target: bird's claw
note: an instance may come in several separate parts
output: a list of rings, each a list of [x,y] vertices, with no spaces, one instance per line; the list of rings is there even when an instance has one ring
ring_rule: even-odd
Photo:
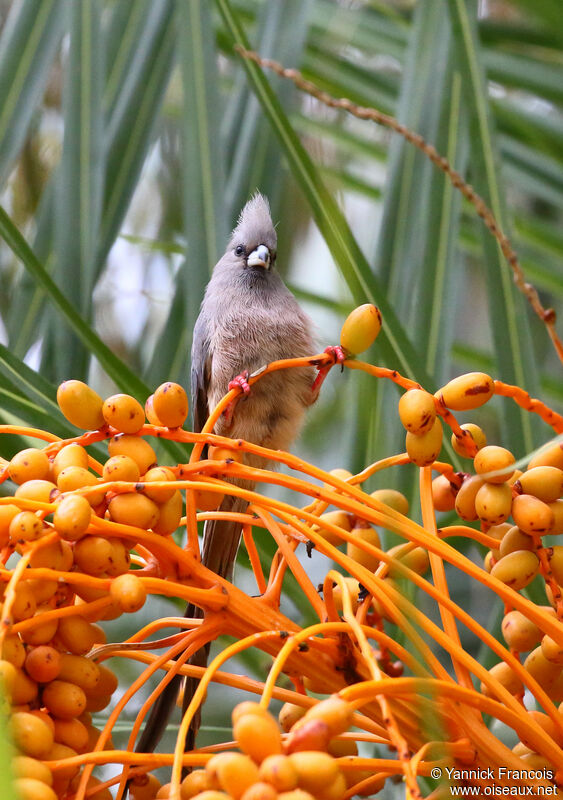
[[[341,366],[341,372],[344,368],[343,364],[346,359],[346,354],[344,350],[339,344],[335,346],[329,346],[325,348],[324,353],[331,355],[333,357],[334,361],[333,365],[338,364]]]
[[[250,386],[248,382],[249,372],[245,370],[229,382],[228,386],[228,390],[238,389],[242,390],[241,394],[247,397],[250,393]],[[232,420],[237,401],[238,401],[241,395],[237,395],[229,404],[223,413],[225,418],[226,425],[229,426],[232,424]]]
[[[338,345],[325,348],[324,352],[332,357],[332,363],[317,368],[318,372],[312,386],[312,403],[316,400],[323,382],[332,367],[337,364],[341,365],[342,372],[344,368],[343,364],[346,358],[346,354],[342,347]]]
[[[228,391],[235,389],[240,388],[245,395],[248,395],[250,392],[250,385],[248,384],[249,372],[245,370],[229,382],[228,387]]]

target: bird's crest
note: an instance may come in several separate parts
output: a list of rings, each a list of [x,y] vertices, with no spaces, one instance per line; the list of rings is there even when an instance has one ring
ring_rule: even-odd
[[[237,224],[230,240],[241,240],[251,246],[262,243],[275,250],[277,238],[271,217],[269,203],[266,197],[257,191],[243,208],[239,216]]]

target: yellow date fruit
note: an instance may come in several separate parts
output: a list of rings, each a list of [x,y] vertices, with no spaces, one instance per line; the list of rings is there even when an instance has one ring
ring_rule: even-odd
[[[516,590],[522,589],[530,583],[539,571],[539,560],[535,553],[528,550],[518,550],[510,553],[500,559],[493,567],[491,571],[491,575]]]
[[[76,541],[82,538],[85,534],[90,524],[92,513],[92,508],[86,497],[79,495],[69,495],[62,498],[58,505],[53,517],[53,525],[63,539],[71,541]]]
[[[512,503],[512,492],[510,487],[507,483],[497,484],[493,484],[486,482],[478,491],[475,497],[475,510],[480,520],[491,525],[497,525],[507,520],[511,513]]]
[[[110,563],[112,552],[111,543],[105,538],[98,536],[88,536],[79,540],[74,547],[74,561],[81,571],[89,575],[99,576],[105,573]]]
[[[439,418],[435,418],[432,427],[425,433],[418,435],[407,432],[406,437],[406,449],[410,459],[415,464],[420,467],[427,466],[433,463],[438,457],[442,447],[442,437],[443,435],[442,424]]]
[[[516,610],[512,610],[505,615],[502,624],[502,632],[505,639],[510,648],[522,652],[526,652],[532,649],[541,641],[542,633],[538,627],[521,612]]]
[[[471,423],[465,423],[460,426],[462,430],[466,431],[472,438],[478,450],[482,449],[487,443],[486,435],[478,425]],[[451,443],[455,452],[462,457],[472,458],[473,457],[467,450],[465,444],[462,439],[457,437],[453,432],[451,438]]]
[[[439,398],[447,408],[458,411],[472,410],[485,404],[492,396],[494,392],[494,383],[491,377],[485,373],[473,372],[456,377],[436,392],[435,396]]]
[[[168,535],[174,532],[179,526],[181,521],[183,508],[183,501],[182,494],[179,490],[175,490],[173,496],[168,500],[158,506],[159,515],[158,520],[152,527],[152,530],[159,535]]]
[[[436,416],[436,410],[434,397],[429,393],[421,389],[411,389],[403,394],[400,399],[398,408],[401,421],[406,430],[413,434],[418,435],[425,433],[431,429],[434,423]]]
[[[131,573],[125,573],[115,578],[112,582],[110,589],[110,595],[124,613],[134,613],[140,609],[144,604],[146,600],[146,590],[142,581],[140,578]]]
[[[520,530],[517,526],[512,526],[505,534],[501,540],[498,552],[498,557],[501,558],[508,554],[517,550],[527,550],[534,551],[535,549],[534,539]]]
[[[435,510],[445,512],[453,510],[455,506],[456,491],[450,481],[445,475],[441,474],[432,480],[432,499]]]
[[[381,548],[381,543],[377,530],[371,527],[360,527],[354,528],[351,532],[354,537],[354,542],[347,542],[346,549],[347,555],[355,561],[373,572],[377,567],[380,560],[377,555],[367,551],[357,544],[357,542],[363,542],[377,548]]]
[[[100,638],[100,633],[98,628],[87,621],[82,617],[78,616],[62,617],[59,621],[57,636],[65,647],[72,653],[78,655],[84,655],[90,651],[96,643],[104,643]]]
[[[249,786],[241,796],[240,800],[278,800],[278,793],[272,785],[265,782],[259,781]]]
[[[111,457],[104,463],[102,475],[104,482],[117,481],[123,481],[135,483],[139,481],[140,475],[139,467],[133,459],[126,455],[116,455]]]
[[[142,481],[145,485],[143,490],[143,494],[152,500],[157,503],[163,503],[169,500],[174,494],[176,490],[175,486],[169,487],[164,486],[160,487],[151,487],[151,483],[157,482],[161,483],[166,482],[175,481],[176,477],[173,471],[166,467],[153,467],[143,476]]]
[[[456,496],[455,503],[455,509],[458,515],[463,519],[467,521],[472,521],[478,518],[475,501],[477,493],[484,484],[483,480],[476,475],[465,478]]]
[[[122,434],[118,434],[109,440],[108,445],[108,451],[110,456],[121,455],[128,455],[137,465],[141,475],[145,474],[149,469],[157,464],[157,459],[153,448],[147,441],[136,435]]]
[[[233,724],[233,735],[241,750],[259,764],[269,755],[282,753],[281,731],[275,718],[268,712],[262,713],[245,713],[237,717]]]
[[[33,617],[37,608],[36,598],[28,581],[20,581],[17,585],[15,593],[15,600],[12,607],[12,615],[15,621],[19,621]]]
[[[17,712],[11,715],[10,723],[11,731],[14,742],[21,752],[28,756],[36,758],[43,758],[53,745],[54,738],[51,728],[47,725],[45,721],[37,716],[27,712]]]
[[[560,586],[563,585],[563,545],[555,545],[545,549],[548,557],[550,567],[557,582]]]
[[[546,658],[540,645],[530,652],[524,662],[523,666],[528,672],[548,693],[555,684],[562,671],[562,665],[554,663]]]
[[[111,519],[119,523],[130,525],[148,530],[158,523],[159,515],[159,508],[151,499],[143,494],[135,492],[126,492],[114,496],[109,503],[108,508]]]
[[[25,482],[18,486],[15,493],[15,497],[22,498],[36,502],[45,503],[49,503],[55,501],[57,497],[60,493],[56,485],[50,481],[39,479],[25,481]]]
[[[170,382],[166,382],[159,386],[154,393],[152,404],[156,416],[163,426],[174,428],[182,426],[186,419],[188,414],[188,400],[187,395],[183,387],[176,383]]]
[[[563,532],[563,499],[558,499],[548,504],[548,505],[552,512],[554,520],[549,532],[552,535],[557,535]]]
[[[535,534],[540,535],[547,533],[552,527],[554,520],[553,512],[547,504],[532,495],[527,494],[523,494],[515,497],[512,504],[512,516],[516,525],[523,531],[531,535]]]
[[[200,792],[206,791],[209,787],[209,784],[207,774],[204,769],[196,769],[185,777],[182,781],[180,790],[181,800],[189,800],[194,797]]]
[[[241,753],[231,752],[224,752],[213,756],[206,764],[205,768],[210,785],[226,791],[236,800],[240,798],[248,788],[258,781],[258,768],[249,756]]]
[[[55,719],[54,722],[55,731],[54,736],[56,742],[79,751],[83,750],[87,746],[89,739],[88,729],[77,717],[69,719]]]
[[[306,708],[289,702],[286,702],[281,708],[278,715],[278,721],[283,731],[287,733],[299,719],[302,719],[307,710]]]
[[[4,639],[2,645],[0,658],[11,663],[17,667],[22,667],[26,659],[26,650],[18,634],[7,634]]]
[[[404,494],[397,490],[384,488],[373,491],[370,496],[374,499],[386,505],[404,515],[408,515],[409,507],[409,503]]]
[[[335,694],[328,698],[319,702],[307,710],[302,722],[298,722],[298,727],[312,720],[320,719],[327,724],[331,738],[347,731],[352,722],[352,718],[353,710],[350,704]]]
[[[493,445],[488,445],[480,449],[474,459],[474,467],[477,474],[484,478],[488,483],[500,484],[506,482],[514,472],[514,467],[515,459],[513,454],[505,448]],[[494,475],[488,474],[501,471],[501,474]]]
[[[279,792],[284,791],[288,791],[297,787],[298,781],[298,775],[296,769],[287,755],[281,754],[267,756],[260,765],[259,770],[259,778],[272,786]]]
[[[320,523],[312,526],[314,531],[318,533],[321,537],[331,544],[337,546],[343,543],[344,539],[337,530],[332,529],[332,525],[350,533],[352,529],[352,521],[350,516],[346,511],[338,510],[326,512],[319,517]]]
[[[154,407],[154,393],[147,398],[145,405],[145,413],[146,417],[150,424],[160,427],[165,427],[161,421],[156,414]]]
[[[57,795],[51,786],[42,780],[30,777],[16,777],[13,782],[13,789],[19,800],[57,800]]]
[[[523,493],[532,495],[546,503],[550,503],[554,502],[560,498],[563,492],[563,470],[556,467],[546,465],[529,469],[519,477],[518,483]]]
[[[533,456],[528,465],[528,471],[539,466],[552,466],[563,470],[563,444],[559,443],[554,444],[549,444],[541,448],[537,454]]]
[[[20,635],[25,643],[34,646],[48,644],[56,634],[58,626],[58,618],[49,618],[45,621],[44,616],[46,611],[53,610],[47,605],[39,609],[34,615],[33,620],[34,626],[22,631]]]
[[[77,443],[71,443],[61,448],[54,458],[52,468],[54,478],[56,482],[60,473],[65,467],[76,466],[88,469],[88,455],[86,449]]]
[[[56,679],[44,687],[42,694],[42,701],[44,706],[55,716],[62,719],[68,719],[79,716],[86,708],[86,696],[83,689],[77,685],[69,682]]]
[[[429,557],[427,551],[420,547],[411,548],[405,544],[400,544],[388,549],[388,554],[408,568],[422,575],[429,569]],[[389,566],[389,576],[393,578],[401,577],[401,572],[391,562]]]
[[[33,680],[20,668],[16,667],[11,689],[11,699],[14,706],[24,705],[35,701],[38,695],[39,691],[37,683]]]
[[[120,432],[128,434],[135,434],[143,427],[145,420],[145,415],[144,410],[140,403],[133,397],[123,393],[114,395],[105,400],[102,407],[102,412],[105,422],[115,428]]]
[[[51,749],[44,759],[47,760],[60,760],[73,758],[77,756],[77,753],[75,749],[59,743],[55,741]],[[74,764],[57,769],[56,778],[57,781],[71,780],[76,775],[77,775],[80,769],[79,765]]]
[[[132,778],[130,786],[130,792],[134,800],[153,800],[161,786],[160,782],[153,773],[143,773]],[[182,796],[182,800],[184,800],[183,795]]]
[[[58,570],[63,572],[70,571],[73,564],[73,550],[69,543],[61,540],[62,541],[54,541],[49,544],[45,545],[31,556],[30,565],[33,568],[48,568]]]
[[[24,755],[17,755],[12,758],[12,772],[15,778],[32,778],[51,786],[53,782],[53,776],[51,770],[38,759]]]
[[[110,558],[110,565],[107,570],[108,577],[116,577],[128,572],[130,565],[131,558],[128,546],[124,540],[115,537],[108,539],[112,550]]]
[[[57,392],[57,402],[63,414],[67,420],[77,427],[86,430],[92,430],[97,429],[104,425],[104,419],[102,411],[103,402],[100,396],[86,384],[77,380],[68,380],[59,385]]]
[[[44,532],[44,525],[40,518],[35,515],[32,511],[22,511],[13,517],[9,527],[9,533],[10,539],[14,544],[24,541],[34,541],[40,538]]]
[[[547,660],[556,664],[563,665],[563,647],[556,642],[556,641],[545,633],[541,641],[541,649],[544,656]]]
[[[510,694],[515,695],[521,694],[524,688],[521,681],[511,667],[502,660],[488,670],[490,677],[499,682]],[[481,692],[490,697],[495,696],[496,692],[492,686],[488,686],[485,682],[481,682]]]
[[[345,321],[341,330],[340,341],[341,347],[348,353],[355,355],[362,353],[370,347],[377,337],[381,329],[382,323],[382,318],[379,310],[374,304],[363,304],[355,309],[350,313]]]
[[[225,495],[219,491],[193,489],[195,508],[200,511],[213,511],[219,508]]]
[[[11,480],[17,484],[21,484],[27,481],[38,479],[45,480],[49,477],[50,466],[49,459],[43,450],[32,448],[28,448],[18,452],[11,460],[8,466],[8,473]]]
[[[289,757],[298,774],[298,785],[305,790],[315,794],[336,781],[339,773],[338,766],[334,758],[325,752],[315,751],[300,751],[302,752],[292,753]]]
[[[77,466],[68,466],[59,473],[57,480],[57,485],[60,491],[64,493],[69,493],[81,489],[91,489],[83,494],[92,507],[97,507],[104,500],[105,492],[103,489],[97,491],[93,488],[99,484],[99,479],[91,472],[87,469]]]
[[[60,669],[58,677],[59,679],[76,685],[85,690],[90,690],[95,689],[100,681],[101,677],[100,667],[92,660],[80,655],[65,653],[61,653],[60,658]]]
[[[25,659],[25,670],[32,679],[40,683],[47,683],[58,677],[60,671],[61,653],[54,647],[47,645],[42,645],[34,648],[29,651]]]
[[[10,532],[9,534],[10,525],[14,517],[21,512],[20,507],[12,503],[8,503],[4,505],[0,505],[0,546],[3,547],[7,545],[10,539]]]

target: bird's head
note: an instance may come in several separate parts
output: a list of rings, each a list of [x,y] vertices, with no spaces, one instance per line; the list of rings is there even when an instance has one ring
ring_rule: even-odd
[[[256,193],[245,205],[239,217],[237,225],[232,234],[227,251],[238,267],[259,272],[268,273],[274,265],[276,257],[277,237],[271,218],[268,200],[261,193]]]

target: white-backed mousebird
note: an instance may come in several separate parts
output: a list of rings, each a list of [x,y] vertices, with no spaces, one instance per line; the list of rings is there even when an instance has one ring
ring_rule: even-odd
[[[315,367],[301,367],[275,371],[256,381],[250,390],[247,381],[249,374],[269,363],[280,359],[311,356],[315,353],[311,322],[284,283],[276,268],[277,237],[266,198],[257,192],[244,207],[223,256],[216,265],[206,290],[193,334],[191,384],[195,432],[200,432],[213,408],[233,386],[239,386],[243,393],[216,422],[214,433],[251,442],[272,449],[288,450],[301,428],[306,408],[316,399],[323,378],[330,366],[321,368],[315,381]],[[217,574],[230,580],[241,536],[241,524],[230,520],[210,520],[205,523],[201,562]],[[165,728],[179,689],[180,677],[170,682],[154,705],[137,747],[139,752],[153,749]],[[221,511],[242,512],[247,506],[246,500],[226,495],[220,506]],[[209,650],[209,644],[191,656],[189,663],[205,667]],[[243,462],[253,467],[269,467],[265,459],[246,453]],[[184,696],[185,710],[197,685],[197,679],[187,678]],[[199,721],[198,717],[190,729],[185,750],[193,749]],[[186,617],[202,617],[202,610],[189,604]],[[253,489],[253,482],[229,479],[242,488]],[[338,348],[328,348],[339,362],[342,356]]]

